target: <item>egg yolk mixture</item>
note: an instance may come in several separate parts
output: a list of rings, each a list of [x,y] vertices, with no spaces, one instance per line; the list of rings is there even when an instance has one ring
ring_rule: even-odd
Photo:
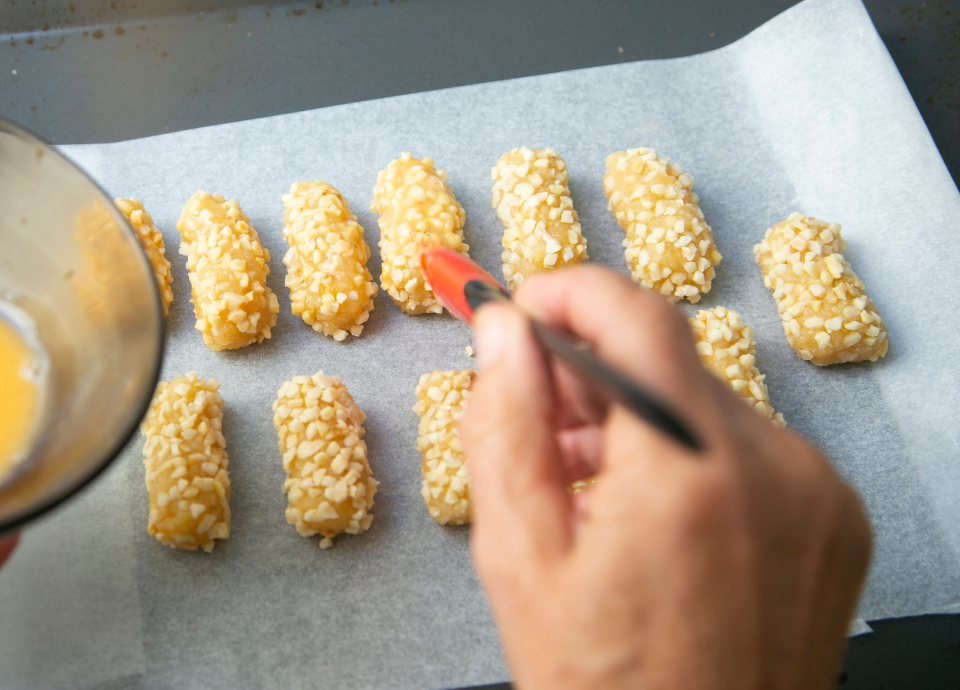
[[[0,317],[0,483],[4,480],[24,454],[33,432],[40,399],[39,383],[35,374],[36,364],[36,353],[9,322]]]

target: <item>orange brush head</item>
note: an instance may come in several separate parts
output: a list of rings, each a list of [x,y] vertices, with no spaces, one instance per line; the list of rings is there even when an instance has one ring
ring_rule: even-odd
[[[491,284],[502,292],[503,288],[492,276],[462,253],[438,245],[428,246],[420,245],[419,250],[421,268],[425,279],[439,302],[454,315],[468,324],[472,324],[474,312],[465,295],[465,285],[471,281],[479,281]]]

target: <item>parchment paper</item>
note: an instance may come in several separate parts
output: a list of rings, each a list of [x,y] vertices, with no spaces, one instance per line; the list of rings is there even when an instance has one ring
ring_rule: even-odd
[[[233,493],[233,535],[210,555],[170,550],[148,537],[139,437],[104,477],[73,502],[27,529],[20,551],[0,574],[0,687],[92,688],[243,687],[432,688],[494,682],[508,678],[491,617],[470,566],[467,528],[443,528],[431,522],[420,499],[414,388],[419,375],[436,368],[468,368],[469,330],[448,316],[406,317],[382,293],[362,338],[339,344],[324,338],[291,315],[284,281],[281,197],[295,180],[323,178],[343,191],[366,230],[373,274],[379,274],[376,217],[367,209],[377,172],[402,151],[435,158],[465,209],[471,256],[499,276],[501,227],[490,204],[490,168],[504,151],[519,145],[556,148],[569,162],[571,188],[592,260],[626,272],[619,229],[601,191],[606,154],[646,144],[673,158],[690,174],[723,257],[712,292],[688,312],[720,305],[738,310],[756,332],[759,369],[767,373],[772,402],[793,427],[823,447],[865,499],[875,532],[873,564],[857,615],[868,619],[960,610],[960,388],[955,315],[960,312],[960,198],[885,47],[858,0],[806,0],[731,46],[696,57],[613,66],[372,101],[107,145],[63,147],[113,195],[140,198],[163,231],[175,277],[163,374],[165,379],[192,369],[221,381]],[[298,536],[284,520],[283,473],[269,410],[277,388],[287,378],[320,370],[341,376],[364,411],[372,469],[381,482],[372,529],[361,537],[341,537],[329,552]],[[750,250],[769,226],[796,210],[843,224],[849,258],[887,322],[892,347],[885,361],[819,369],[799,360],[786,344],[773,300],[764,288]],[[211,353],[194,329],[188,282],[174,224],[185,201],[198,187],[239,199],[272,256],[270,282],[282,309],[272,340],[231,353]]]

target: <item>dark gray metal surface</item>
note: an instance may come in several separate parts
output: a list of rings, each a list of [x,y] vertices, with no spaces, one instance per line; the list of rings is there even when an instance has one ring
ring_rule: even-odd
[[[618,0],[347,0],[274,4],[253,0],[0,0],[0,112],[58,143],[103,142],[411,92],[642,59],[675,57],[706,51],[730,43],[793,4],[797,0],[675,0],[653,3]],[[960,170],[960,0],[903,3],[899,0],[866,0],[867,8],[907,83],[955,180]]]
[[[797,0],[674,0],[646,3],[619,0],[343,0],[274,4],[249,0],[0,0],[0,113],[58,144],[116,141],[184,129],[413,92],[627,61],[697,54],[731,43],[793,4]],[[960,170],[960,0],[916,2],[865,0],[868,10],[906,82],[956,182]],[[874,690],[960,688],[960,616],[929,616],[875,623],[875,634],[853,639],[840,682],[843,687]]]

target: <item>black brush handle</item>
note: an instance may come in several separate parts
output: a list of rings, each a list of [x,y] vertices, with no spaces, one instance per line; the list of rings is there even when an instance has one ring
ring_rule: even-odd
[[[627,375],[601,360],[587,347],[555,329],[531,319],[533,331],[540,343],[549,351],[572,365],[585,377],[599,384],[621,404],[642,419],[694,451],[702,451],[703,445],[684,423],[661,402],[638,385]],[[474,313],[482,305],[491,301],[510,301],[510,295],[499,286],[480,280],[471,280],[463,287],[466,299]]]

